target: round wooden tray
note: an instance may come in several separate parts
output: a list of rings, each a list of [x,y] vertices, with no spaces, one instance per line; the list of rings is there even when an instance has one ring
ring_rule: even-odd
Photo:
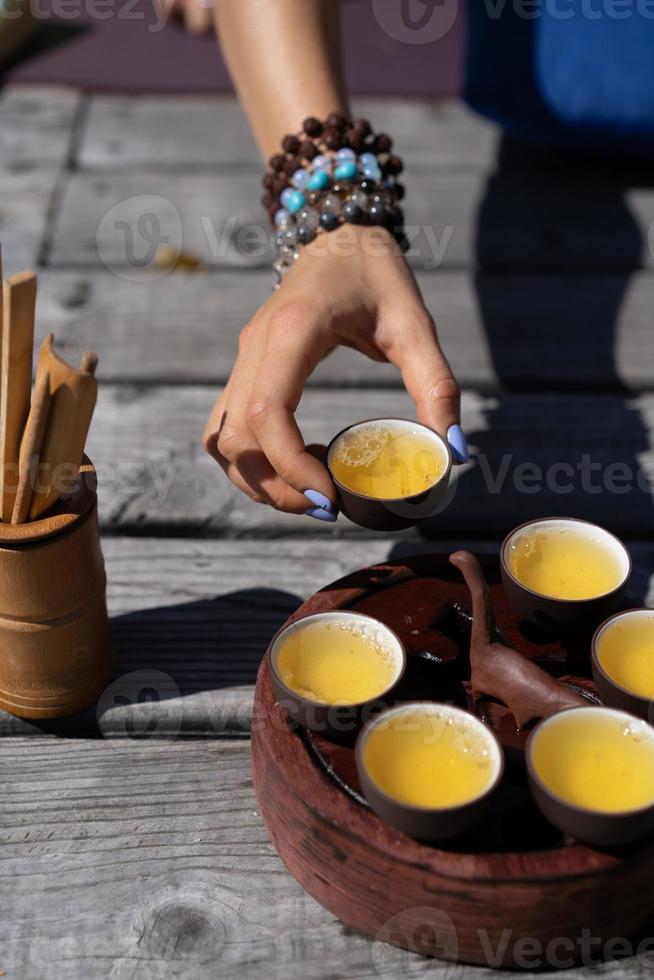
[[[618,850],[601,851],[565,838],[545,821],[532,802],[526,782],[523,748],[527,733],[518,732],[507,708],[490,700],[473,704],[469,692],[469,598],[466,586],[444,556],[433,555],[375,566],[350,575],[313,595],[289,621],[323,610],[350,608],[375,616],[396,631],[407,646],[409,665],[398,697],[456,702],[474,712],[496,731],[506,750],[507,768],[492,816],[472,834],[438,847],[420,843],[398,832],[374,815],[360,795],[351,742],[334,742],[293,727],[274,701],[266,659],[261,663],[256,686],[252,735],[253,781],[261,813],[271,839],[289,871],[308,892],[347,925],[375,938],[426,954],[457,961],[498,967],[568,966],[583,958],[599,959],[607,943],[619,937],[637,937],[654,908],[654,837]],[[545,638],[518,621],[500,586],[496,561],[482,561],[490,586],[499,627],[512,645],[592,700],[597,700],[591,680],[587,642],[563,643]]]

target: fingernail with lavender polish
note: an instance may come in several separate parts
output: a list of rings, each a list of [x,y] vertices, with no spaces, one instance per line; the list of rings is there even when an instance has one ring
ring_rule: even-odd
[[[455,463],[464,463],[469,461],[470,457],[466,437],[460,425],[456,424],[449,427],[447,434],[447,441],[452,451],[453,457]]]
[[[337,515],[322,508],[316,507],[317,508],[312,508],[305,511],[305,515],[320,521],[331,523],[335,523],[337,519]]]
[[[304,492],[305,496],[314,507],[306,511],[307,514],[318,519],[332,522],[336,520],[338,512],[336,505],[331,502],[328,497],[318,491],[309,489]]]

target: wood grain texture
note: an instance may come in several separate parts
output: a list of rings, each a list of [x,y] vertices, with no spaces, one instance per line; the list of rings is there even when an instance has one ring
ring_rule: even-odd
[[[36,520],[48,512],[60,497],[75,484],[97,398],[97,379],[84,370],[71,367],[55,352],[53,335],[49,334],[41,345],[37,368],[37,385],[47,376],[51,402],[40,454],[40,485],[33,494],[30,509],[30,519]]]
[[[260,659],[273,633],[310,593],[351,570],[387,556],[396,542],[384,538],[371,542],[312,542],[281,540],[275,543],[150,539],[106,538],[103,543],[108,579],[108,605],[112,623],[116,669],[116,681],[101,702],[99,714],[100,730],[107,737],[149,729],[166,738],[181,731],[219,736],[230,733],[250,732],[253,688]],[[95,709],[57,725],[58,732],[95,732],[99,726]],[[0,712],[0,735],[35,729]]]
[[[618,270],[651,267],[654,259],[648,247],[648,232],[654,217],[654,190],[648,187],[624,187],[603,177],[595,181],[561,175],[504,173],[488,178],[473,174],[407,173],[407,223],[412,243],[407,258],[414,267],[426,270],[456,267],[513,270],[551,269]],[[108,267],[131,276],[148,254],[153,238],[195,255],[212,268],[269,266],[271,254],[260,209],[257,179],[252,175],[187,175],[139,171],[128,174],[72,174],[68,180],[54,228],[51,261],[56,266]],[[153,214],[146,225],[138,220]]]
[[[648,474],[654,464],[650,439],[654,423],[654,396],[623,397],[616,395],[512,394],[492,398],[465,391],[463,399],[463,425],[477,460],[456,469],[452,501],[444,512],[421,526],[425,537],[459,534],[468,537],[503,534],[521,520],[558,513],[589,518],[631,536],[651,533],[653,506]],[[367,534],[344,520],[329,528],[307,518],[283,514],[253,503],[234,488],[200,446],[200,435],[219,389],[180,386],[173,389],[103,385],[89,441],[89,454],[98,468],[102,519],[106,529],[181,528],[237,537],[281,534],[326,536]],[[297,413],[306,442],[324,442],[352,421],[384,415],[412,417],[414,409],[404,391],[345,391],[307,390]]]
[[[47,425],[51,401],[49,378],[46,372],[35,384],[30,410],[20,446],[19,467],[19,477],[12,519],[12,524],[23,524],[28,518],[33,494],[37,479],[39,458]]]
[[[3,971],[22,980],[41,980],[45,972],[86,980],[106,977],[199,980],[220,975],[255,980],[269,972],[296,980],[328,980],[335,975],[376,979],[375,963],[384,964],[383,977],[402,977],[407,960],[402,954],[372,948],[367,940],[350,932],[306,895],[281,866],[261,824],[251,786],[249,745],[203,741],[105,743],[92,740],[12,739],[0,744],[3,785],[0,872],[5,883],[0,900],[0,943]]]
[[[32,383],[32,355],[34,343],[34,330],[36,291],[36,275],[31,272],[25,272],[6,280],[2,294],[3,307],[1,360],[0,403],[0,491],[2,495],[1,517],[3,521],[11,523],[19,480],[19,460],[23,431],[29,415]]]
[[[271,636],[312,592],[358,568],[388,559],[438,550],[445,554],[465,545],[478,553],[497,554],[500,541],[457,539],[423,542],[413,534],[361,541],[278,539],[274,542],[149,538],[104,538],[103,545],[108,575],[108,602],[112,625],[116,666],[115,681],[101,701],[99,715],[94,709],[56,725],[61,734],[86,734],[101,731],[106,738],[145,732],[164,739],[183,733],[222,737],[250,732],[253,693],[258,665]],[[632,605],[654,604],[654,547],[628,542],[634,563],[631,585]],[[30,732],[37,734],[48,731],[0,712],[0,736]]]
[[[654,276],[646,272],[632,275],[480,274],[443,271],[419,274],[419,285],[438,326],[441,342],[461,385],[495,391],[499,385],[522,387],[610,388],[623,385],[634,390],[651,387],[654,374],[654,332],[651,327],[651,310],[654,305]],[[146,280],[128,281],[104,272],[67,272],[48,270],[40,277],[37,325],[39,339],[52,329],[69,358],[77,358],[88,345],[100,353],[99,378],[104,381],[225,383],[234,361],[240,329],[270,294],[270,274],[266,271],[204,275],[171,274],[151,285]],[[338,348],[317,368],[308,385],[400,387],[400,376],[393,366],[375,363],[354,351]]]
[[[0,871],[6,884],[1,893],[0,938],[3,970],[24,980],[41,980],[45,971],[79,980],[107,977],[198,980],[225,975],[257,980],[265,973],[297,980],[333,980],[334,976],[371,980],[397,980],[424,975],[437,980],[491,980],[492,971],[431,961],[367,939],[346,928],[305,893],[283,867],[266,836],[251,787],[249,745],[201,740],[168,742],[17,738],[0,742],[3,777]],[[647,955],[605,966],[600,974],[613,980],[634,980],[648,974]],[[522,977],[550,980],[561,974],[525,971]],[[588,971],[565,972],[566,980],[588,977]]]
[[[93,171],[140,167],[193,171],[199,169],[214,171],[226,168],[257,172],[262,168],[259,155],[238,103],[233,97],[143,97],[136,99],[117,96],[95,96],[90,99],[87,121],[77,156],[80,167]],[[484,170],[493,166],[499,137],[497,127],[476,116],[460,102],[358,98],[353,103],[353,114],[370,118],[376,130],[391,133],[399,153],[418,167],[459,171],[463,169]]]
[[[0,94],[0,172],[28,172],[32,170],[57,169],[64,166],[69,153],[74,132],[77,113],[83,97],[78,93],[70,89],[45,86],[7,86]]]
[[[64,533],[52,533],[59,520],[57,514],[42,522],[19,525],[24,534],[20,544],[6,537],[6,532],[14,534],[16,526],[0,525],[0,706],[21,718],[49,719],[69,716],[93,704],[108,683],[113,670],[105,597],[106,578],[99,540],[96,499],[92,496],[89,507],[81,515],[73,516]]]
[[[3,245],[4,271],[6,276],[18,274],[27,268],[36,267],[47,236],[49,209],[59,174],[55,169],[38,170],[15,173],[5,173],[0,166],[0,239]]]

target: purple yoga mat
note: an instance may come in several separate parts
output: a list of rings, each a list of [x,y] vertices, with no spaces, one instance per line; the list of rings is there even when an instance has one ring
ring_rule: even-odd
[[[213,38],[190,38],[177,23],[161,27],[154,0],[34,0],[40,26],[34,41],[20,59],[3,73],[5,82],[70,85],[86,91],[140,93],[207,93],[231,91],[230,80]],[[402,96],[457,95],[460,88],[464,25],[455,0],[443,5],[432,0],[351,0],[343,5],[346,74],[352,92]],[[449,8],[457,12],[452,25],[434,20],[440,9]]]

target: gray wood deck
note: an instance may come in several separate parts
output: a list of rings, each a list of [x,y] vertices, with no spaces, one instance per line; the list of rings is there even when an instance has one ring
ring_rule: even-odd
[[[233,100],[99,97],[39,88],[0,92],[0,239],[9,273],[34,263],[40,269],[39,337],[52,329],[72,358],[91,346],[100,353],[101,394],[89,448],[99,471],[109,602],[118,665],[117,678],[95,709],[56,725],[35,725],[0,713],[0,967],[10,978],[181,977],[397,978],[416,975],[480,980],[491,972],[421,960],[353,934],[304,894],[280,864],[258,817],[250,780],[248,739],[256,668],[270,635],[311,591],[359,566],[417,550],[448,551],[462,544],[493,553],[508,527],[533,515],[564,512],[596,519],[626,536],[634,559],[633,600],[654,603],[654,501],[646,477],[654,478],[653,184],[639,166],[595,163],[555,170],[533,153],[523,157],[459,105],[361,101],[361,109],[394,135],[409,164],[407,210],[450,243],[433,269],[433,242],[423,230],[412,262],[464,391],[463,420],[478,459],[459,472],[454,501],[427,529],[388,539],[340,522],[334,529],[260,508],[233,492],[198,445],[207,412],[229,373],[239,330],[270,290],[265,254],[244,255],[237,230],[260,219],[257,206],[259,166],[250,135]],[[300,407],[301,425],[308,441],[324,441],[347,422],[376,413],[412,411],[394,369],[339,350],[316,371]],[[184,248],[205,258],[211,271],[152,278],[129,267],[106,213],[113,219],[151,210],[174,239],[181,224]],[[652,971],[644,956],[562,976],[641,977]],[[573,492],[553,492],[559,463],[571,465]],[[147,686],[159,692],[155,702],[139,697]]]

